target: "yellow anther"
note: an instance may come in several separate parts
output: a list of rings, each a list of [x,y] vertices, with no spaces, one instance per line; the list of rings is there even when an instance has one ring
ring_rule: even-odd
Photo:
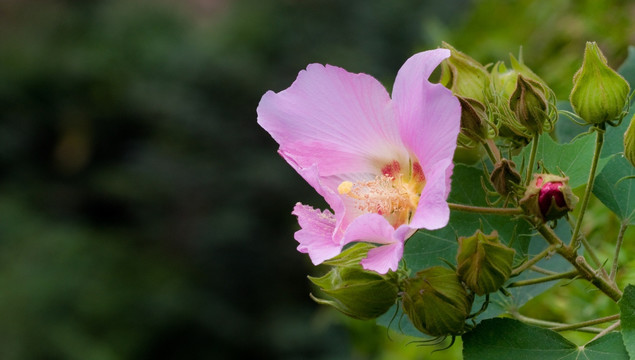
[[[339,185],[337,189],[340,194],[349,194],[352,189],[354,185],[351,181],[344,181]]]

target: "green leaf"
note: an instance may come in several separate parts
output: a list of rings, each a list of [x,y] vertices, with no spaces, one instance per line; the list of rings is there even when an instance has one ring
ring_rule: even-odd
[[[541,172],[544,167],[549,173],[558,174],[562,171],[565,175],[569,177],[569,185],[573,188],[586,184],[595,147],[595,133],[581,136],[571,143],[563,144],[559,144],[552,140],[550,136],[544,135],[540,137],[536,156],[537,162],[534,171]],[[517,165],[523,163],[522,159],[528,160],[531,146],[527,146],[523,150],[520,155],[514,158]],[[601,161],[598,165],[598,171],[605,164]],[[521,170],[526,173],[526,168]],[[539,165],[543,167],[538,168]]]
[[[619,155],[614,155],[608,162],[604,168],[597,176],[593,188],[593,192],[596,197],[622,220],[626,220],[631,224],[635,224],[635,179],[626,177],[635,175],[635,168],[623,157]]]
[[[463,352],[464,360],[575,360],[579,359],[592,360],[628,360],[629,358],[619,333],[610,333],[590,343],[580,347],[572,343],[554,331],[527,325],[516,320],[505,318],[496,318],[484,321],[473,330],[463,336]]]
[[[622,334],[623,342],[631,358],[635,358],[635,286],[629,284],[625,289],[622,297],[618,304],[620,308],[621,316],[620,315]]]

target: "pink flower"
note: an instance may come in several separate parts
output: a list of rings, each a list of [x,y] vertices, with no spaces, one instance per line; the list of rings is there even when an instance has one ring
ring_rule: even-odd
[[[441,85],[429,83],[428,78],[442,60],[450,56],[450,50],[438,49],[414,54],[399,70],[393,89],[392,99],[377,79],[365,74],[354,74],[330,65],[311,64],[299,74],[295,82],[287,89],[278,93],[270,91],[263,96],[258,107],[258,122],[280,144],[279,153],[324,198],[333,211],[323,211],[298,203],[293,210],[302,229],[295,233],[299,251],[308,254],[315,265],[340,253],[345,244],[362,241],[378,244],[361,263],[364,268],[381,273],[396,269],[403,254],[404,243],[418,228],[437,229],[447,225],[450,211],[447,203],[453,166],[452,159],[460,126],[460,104],[450,91]]]

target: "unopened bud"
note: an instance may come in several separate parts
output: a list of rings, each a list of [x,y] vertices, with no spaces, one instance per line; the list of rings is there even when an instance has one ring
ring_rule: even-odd
[[[627,129],[624,135],[624,155],[631,164],[635,167],[635,116],[633,116]]]
[[[540,217],[543,221],[554,220],[563,216],[574,209],[578,201],[578,197],[574,195],[568,184],[568,177],[563,178],[559,176],[548,174],[535,174],[533,180],[527,188],[524,196],[519,202],[521,206],[528,213]]]
[[[473,296],[468,294],[454,271],[440,266],[436,266],[417,272],[415,277],[404,280],[404,291],[402,297],[404,311],[417,329],[426,334],[433,336],[457,335],[464,332],[465,321],[469,314],[472,306]]]
[[[491,72],[492,83],[490,94],[493,105],[494,120],[497,126],[499,136],[511,140],[514,145],[522,147],[527,144],[536,134],[551,131],[557,118],[556,103],[556,98],[553,92],[542,79],[535,74],[531,69],[522,62],[522,56],[519,61],[515,57],[510,56],[512,68],[508,70],[503,62],[499,62],[494,65]]]
[[[458,240],[459,245],[457,257],[457,273],[461,280],[465,283],[468,288],[478,295],[483,295],[497,291],[511,275],[512,265],[515,253],[515,250],[508,247],[500,242],[497,231],[493,231],[490,235],[486,235],[479,230],[475,234],[469,237],[460,237]]]
[[[587,42],[582,66],[575,74],[573,78],[573,88],[569,98],[573,109],[587,124],[597,124],[614,120],[620,116],[627,104],[630,87],[627,81],[615,71],[608,66],[606,59],[595,42]]]
[[[373,246],[366,243],[359,243],[346,250],[336,257],[324,263],[334,265],[328,273],[321,277],[308,277],[312,282],[319,287],[322,292],[330,297],[330,299],[323,299],[310,295],[318,303],[331,306],[348,316],[362,320],[373,319],[385,313],[396,301],[398,293],[397,275],[392,272],[382,275],[372,271],[364,270],[359,263]]]
[[[548,119],[547,108],[548,110],[548,104],[540,84],[521,75],[518,75],[516,88],[509,101],[510,108],[512,109],[521,125],[528,129],[533,134],[541,134],[545,123]]]
[[[451,56],[444,61],[441,66],[442,73],[440,82],[449,89],[456,95],[473,99],[483,104],[485,103],[484,89],[489,79],[489,74],[485,67],[472,58],[463,53],[458,51],[448,44],[443,41],[442,47],[451,50]]]
[[[457,146],[453,158],[453,162],[457,163],[461,163],[465,164],[472,165],[480,161],[485,154],[485,151],[483,147],[480,142],[477,142],[469,138],[461,131],[458,136]]]
[[[466,98],[459,96],[457,96],[461,105],[461,132],[474,141],[478,143],[485,141],[488,136],[488,130],[486,110],[484,105],[478,101],[470,98]]]
[[[501,196],[506,196],[512,192],[517,185],[521,183],[521,176],[515,168],[516,166],[513,161],[505,159],[501,159],[501,161],[496,163],[494,168],[491,174],[490,179],[496,190]]]

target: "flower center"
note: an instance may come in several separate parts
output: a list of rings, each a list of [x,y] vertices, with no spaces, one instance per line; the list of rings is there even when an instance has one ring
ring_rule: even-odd
[[[411,163],[407,173],[402,173],[400,165],[396,160],[382,168],[382,174],[377,176],[374,180],[354,183],[350,181],[343,181],[338,187],[338,192],[353,199],[356,208],[362,212],[371,213],[376,213],[385,217],[395,228],[409,222],[417,207],[421,192],[425,184],[425,177],[419,163]]]

